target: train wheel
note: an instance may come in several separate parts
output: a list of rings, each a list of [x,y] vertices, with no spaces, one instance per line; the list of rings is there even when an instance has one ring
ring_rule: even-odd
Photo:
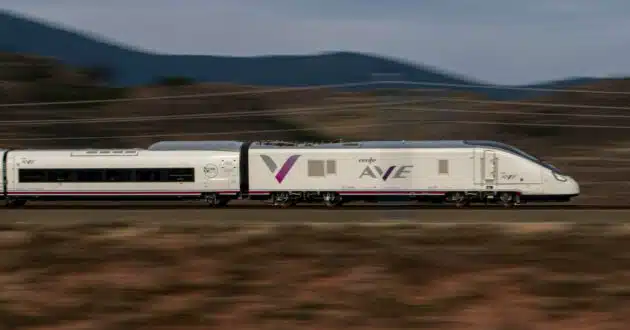
[[[287,192],[278,192],[273,195],[272,200],[272,204],[277,207],[284,208],[291,207],[289,206],[294,206],[296,203],[291,197],[289,193]]]
[[[460,192],[457,192],[452,195],[452,201],[454,201],[457,208],[462,208],[470,206],[471,201],[470,200],[464,193]]]
[[[505,208],[511,208],[517,205],[516,199],[516,194],[509,192],[502,192],[499,197],[499,198],[501,202]]]
[[[214,207],[225,207],[229,203],[229,199],[224,197],[221,197],[216,194],[209,194],[205,196],[206,204],[207,202],[209,206]]]
[[[342,205],[343,203],[342,197],[339,194],[331,192],[329,193],[325,193],[323,196],[324,200],[324,204],[328,207],[337,207]]]

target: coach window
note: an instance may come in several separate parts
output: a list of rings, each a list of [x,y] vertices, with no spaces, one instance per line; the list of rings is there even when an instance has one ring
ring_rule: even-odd
[[[64,169],[57,169],[53,170],[50,170],[48,176],[48,181],[51,182],[69,182],[76,181],[76,173],[74,170]]]
[[[308,160],[307,165],[307,172],[309,177],[325,177],[325,162],[322,160]]]
[[[83,169],[75,171],[77,172],[78,181],[81,182],[103,182],[104,180],[104,170],[94,169]]]
[[[130,182],[131,180],[132,175],[132,171],[127,169],[109,169],[105,171],[105,181],[112,182]]]
[[[327,160],[326,163],[326,173],[329,174],[335,174],[337,173],[336,169],[336,160]]]
[[[168,169],[167,172],[167,180],[170,182],[176,181],[177,182],[194,182],[194,169],[190,168],[181,168],[177,169]]]
[[[47,172],[43,170],[31,169],[20,169],[19,172],[19,182],[28,183],[42,182],[46,182],[47,180]]]
[[[161,181],[160,178],[160,170],[156,169],[138,169],[135,173],[135,181],[142,182],[157,182]]]
[[[449,173],[449,164],[448,160],[444,160],[444,159],[438,161],[438,174],[443,175],[448,175]]]

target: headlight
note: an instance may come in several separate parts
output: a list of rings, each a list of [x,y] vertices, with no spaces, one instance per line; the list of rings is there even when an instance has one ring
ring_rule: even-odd
[[[564,182],[568,181],[568,178],[565,176],[559,174],[555,172],[552,172],[553,175],[555,179],[559,181]]]

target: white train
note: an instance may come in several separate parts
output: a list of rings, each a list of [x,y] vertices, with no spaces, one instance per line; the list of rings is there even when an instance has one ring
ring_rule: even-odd
[[[499,142],[458,140],[454,141],[366,141],[346,143],[304,144],[276,142],[204,141],[166,141],[157,143],[146,149],[66,150],[0,150],[2,161],[0,165],[2,194],[8,206],[21,206],[30,200],[126,200],[203,199],[213,206],[223,206],[233,199],[267,200],[276,206],[285,207],[300,203],[323,203],[331,207],[354,201],[377,201],[388,200],[450,202],[461,208],[473,202],[496,203],[512,206],[525,202],[565,202],[580,194],[579,183],[552,166],[514,147]]]

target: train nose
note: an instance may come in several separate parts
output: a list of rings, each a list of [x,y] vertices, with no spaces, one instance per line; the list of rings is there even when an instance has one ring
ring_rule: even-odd
[[[570,186],[570,194],[576,196],[580,194],[580,187],[577,181],[571,177],[570,176],[568,182],[567,182]]]

